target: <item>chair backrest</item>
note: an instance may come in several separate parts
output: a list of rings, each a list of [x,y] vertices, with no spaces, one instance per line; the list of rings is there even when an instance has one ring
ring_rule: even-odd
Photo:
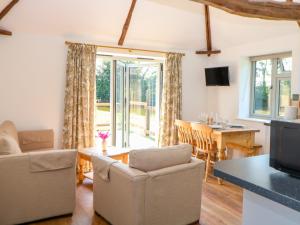
[[[162,148],[155,148],[135,150],[130,151],[129,156],[129,166],[136,169],[146,172],[170,167],[178,165],[190,163],[191,158],[193,149],[191,145],[187,144],[181,144],[179,145],[170,146]]]
[[[178,137],[179,143],[185,143],[193,145],[194,143],[192,132],[191,123],[186,121],[180,120],[175,120],[175,124],[177,127],[178,133]]]
[[[205,124],[193,123],[191,124],[194,140],[195,138],[196,147],[201,149],[204,151],[209,151],[213,149],[213,144],[212,135],[213,129],[207,125]]]

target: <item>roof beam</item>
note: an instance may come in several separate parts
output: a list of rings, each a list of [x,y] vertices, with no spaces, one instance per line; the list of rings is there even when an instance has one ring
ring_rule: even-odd
[[[204,5],[205,13],[205,20],[206,34],[207,50],[200,51],[196,51],[196,54],[207,54],[208,57],[212,55],[213,54],[218,54],[222,52],[219,50],[212,50],[212,43],[211,34],[210,17],[209,7],[208,5]]]
[[[290,0],[287,2],[283,2],[269,1],[263,2],[260,0],[202,0],[190,0],[192,1],[208,5],[225,11],[234,14],[247,17],[259,18],[263,19],[276,20],[283,20],[300,21],[300,4],[294,2]]]
[[[5,30],[0,28],[0,35],[2,35],[11,36],[12,34],[12,32]]]
[[[12,0],[0,13],[0,21],[14,6],[14,5],[18,3],[20,1],[18,0]]]
[[[4,18],[3,17],[7,15],[7,13],[20,1],[18,0],[12,0],[0,13],[0,20]],[[11,36],[12,34],[12,32],[7,30],[5,30],[0,28],[0,35],[4,35]]]
[[[132,16],[137,0],[132,0],[132,1],[127,17],[125,22],[123,26],[122,33],[119,39],[118,44],[120,46],[122,46],[124,43],[125,38],[127,34],[127,32],[129,28]]]

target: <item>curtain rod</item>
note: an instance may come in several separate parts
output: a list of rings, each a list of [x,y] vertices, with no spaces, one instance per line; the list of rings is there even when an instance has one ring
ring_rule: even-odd
[[[72,42],[66,41],[65,43],[66,45],[75,44],[83,44],[92,46],[96,46],[100,48],[115,49],[124,50],[128,50],[130,52],[134,51],[145,52],[154,53],[165,54],[169,53],[182,54],[180,55],[184,56],[186,55],[183,53],[168,52],[155,50],[140,49],[134,48],[117,47],[112,46],[100,45],[87,44],[83,43]]]

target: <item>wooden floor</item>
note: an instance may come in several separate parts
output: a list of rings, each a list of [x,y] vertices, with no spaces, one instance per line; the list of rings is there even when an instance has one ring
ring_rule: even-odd
[[[206,184],[204,182],[202,200],[202,206],[200,224],[203,225],[241,225],[242,209],[242,191],[240,188],[226,182],[222,185],[218,185],[216,178],[210,178]],[[92,189],[92,182],[86,179],[82,185],[78,186],[77,191],[77,197],[76,208],[73,216],[68,216],[47,220],[29,224],[33,225],[101,225],[110,225],[104,219],[94,214],[93,208]]]

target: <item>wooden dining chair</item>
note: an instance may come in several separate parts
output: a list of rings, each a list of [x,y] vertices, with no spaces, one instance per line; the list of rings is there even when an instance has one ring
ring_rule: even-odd
[[[178,133],[178,139],[180,144],[186,143],[192,145],[194,145],[194,142],[192,132],[191,123],[186,121],[180,120],[175,120],[175,126],[177,127]]]
[[[195,141],[196,147],[196,151],[202,151],[206,156],[205,182],[207,181],[208,175],[215,162],[217,159],[217,151],[216,144],[213,140],[212,137],[213,129],[211,128],[207,125],[206,124],[192,123],[191,125],[194,139]]]

